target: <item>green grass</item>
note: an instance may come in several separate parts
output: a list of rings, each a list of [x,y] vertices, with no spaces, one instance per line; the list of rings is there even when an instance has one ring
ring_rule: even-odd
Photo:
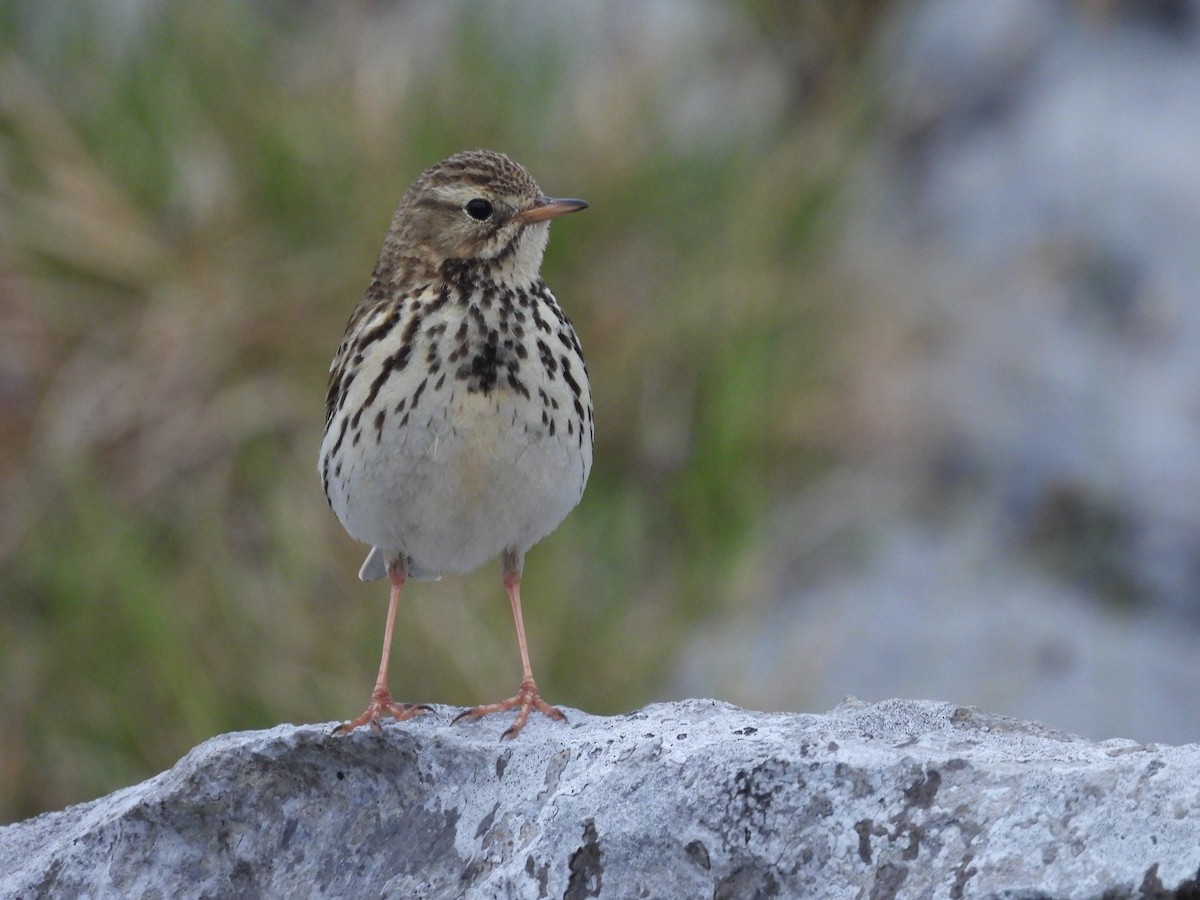
[[[405,7],[372,24],[368,8],[299,14],[271,4],[147,4],[135,27],[113,29],[100,5],[45,3],[0,9],[0,471],[0,822],[96,796],[165,768],[197,742],[225,730],[350,717],[366,699],[377,660],[387,590],[354,579],[364,549],[346,538],[324,502],[315,472],[327,362],[366,280],[396,201],[421,168],[459,149],[485,145],[512,152],[553,192],[586,197],[593,208],[555,228],[544,271],[582,334],[594,385],[597,422],[596,468],[581,507],[528,558],[524,593],[535,667],[549,700],[610,714],[655,700],[690,627],[729,604],[743,603],[771,501],[804,485],[829,464],[828,409],[837,394],[844,299],[816,275],[861,116],[850,51],[834,46],[820,102],[778,111],[756,134],[680,142],[671,132],[670,98],[648,88],[609,112],[604,86],[572,66],[571,47],[550,41],[516,43],[468,5],[445,46],[379,44],[378,30],[405,31]],[[494,699],[516,686],[517,654],[497,567],[409,590],[391,683],[405,699],[465,704]],[[837,42],[838,4],[809,4]],[[781,35],[765,27],[743,52],[769,54]],[[756,22],[790,21],[783,8],[750,3]],[[630,60],[629,90],[654,59]],[[849,45],[863,28],[859,11],[845,25]]]

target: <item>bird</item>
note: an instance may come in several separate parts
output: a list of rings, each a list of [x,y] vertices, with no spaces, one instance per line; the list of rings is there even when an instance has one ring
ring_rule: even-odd
[[[388,687],[388,671],[400,596],[407,581],[470,571],[497,557],[515,625],[522,667],[522,682],[513,697],[465,710],[453,722],[516,709],[516,717],[500,738],[516,738],[534,710],[558,721],[566,716],[542,699],[532,671],[521,608],[521,578],[526,551],[556,528],[580,501],[591,469],[594,429],[590,383],[578,336],[539,273],[552,220],[588,207],[584,200],[548,198],[523,166],[501,153],[483,149],[458,153],[426,169],[405,193],[393,217],[366,293],[354,309],[330,366],[325,424],[317,468],[331,509],[351,537],[372,547],[358,575],[363,581],[388,578],[390,590],[381,661],[370,701],[361,716],[337,726],[336,735],[366,726],[380,732],[385,715],[402,722],[432,707],[394,701]]]

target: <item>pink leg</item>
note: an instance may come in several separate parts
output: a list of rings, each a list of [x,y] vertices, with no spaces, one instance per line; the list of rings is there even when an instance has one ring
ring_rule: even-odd
[[[390,659],[390,653],[399,598],[406,579],[405,560],[401,557],[388,563],[388,574],[391,587],[381,661],[370,703],[359,718],[336,727],[333,734],[343,734],[348,733],[364,725],[368,725],[377,732],[382,731],[381,717],[387,713],[399,722],[413,717],[424,711],[432,710],[430,706],[395,703],[387,687],[387,677]]]
[[[458,715],[453,721],[456,722],[464,718],[477,719],[483,716],[516,708],[518,712],[514,723],[501,735],[501,739],[516,737],[525,725],[532,710],[536,710],[556,720],[566,721],[566,716],[562,712],[541,699],[533,676],[524,628],[520,597],[520,582],[523,559],[520,554],[510,551],[504,554],[502,579],[511,605],[516,628],[523,672],[522,682],[516,695],[505,700],[490,704],[476,706]]]

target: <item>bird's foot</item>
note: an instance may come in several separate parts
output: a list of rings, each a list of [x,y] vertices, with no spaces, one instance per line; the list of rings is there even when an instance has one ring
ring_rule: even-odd
[[[432,711],[432,707],[424,704],[405,704],[395,702],[386,687],[377,687],[373,692],[371,700],[364,712],[355,720],[343,723],[335,728],[332,735],[345,734],[365,725],[377,732],[382,732],[381,718],[385,715],[390,715],[397,721],[402,721],[416,716],[423,712]]]
[[[506,711],[516,708],[518,712],[515,720],[511,726],[501,734],[501,740],[516,737],[525,725],[532,711],[536,710],[556,720],[566,721],[565,715],[558,709],[548,704],[540,697],[537,686],[533,680],[526,680],[521,685],[516,695],[500,702],[476,706],[461,713],[452,720],[452,724],[464,718],[474,720],[493,713]]]

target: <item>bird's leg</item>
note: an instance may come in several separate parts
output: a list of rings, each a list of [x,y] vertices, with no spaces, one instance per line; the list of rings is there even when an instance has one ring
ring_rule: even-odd
[[[523,555],[511,550],[504,553],[502,579],[511,604],[522,662],[523,675],[521,684],[516,695],[505,700],[490,704],[476,706],[460,714],[452,721],[456,722],[464,718],[477,719],[485,715],[517,708],[518,712],[514,723],[501,735],[501,739],[516,737],[525,725],[531,712],[536,710],[554,719],[565,721],[566,717],[561,711],[542,700],[533,676],[526,640],[520,598],[520,583]]]
[[[381,661],[370,703],[360,717],[352,721],[344,723],[335,728],[333,734],[346,734],[366,724],[377,732],[382,730],[381,717],[387,713],[399,722],[432,709],[426,705],[399,704],[394,701],[387,687],[387,678],[395,621],[400,594],[406,580],[406,565],[404,557],[400,556],[388,562],[388,575],[391,587]]]

